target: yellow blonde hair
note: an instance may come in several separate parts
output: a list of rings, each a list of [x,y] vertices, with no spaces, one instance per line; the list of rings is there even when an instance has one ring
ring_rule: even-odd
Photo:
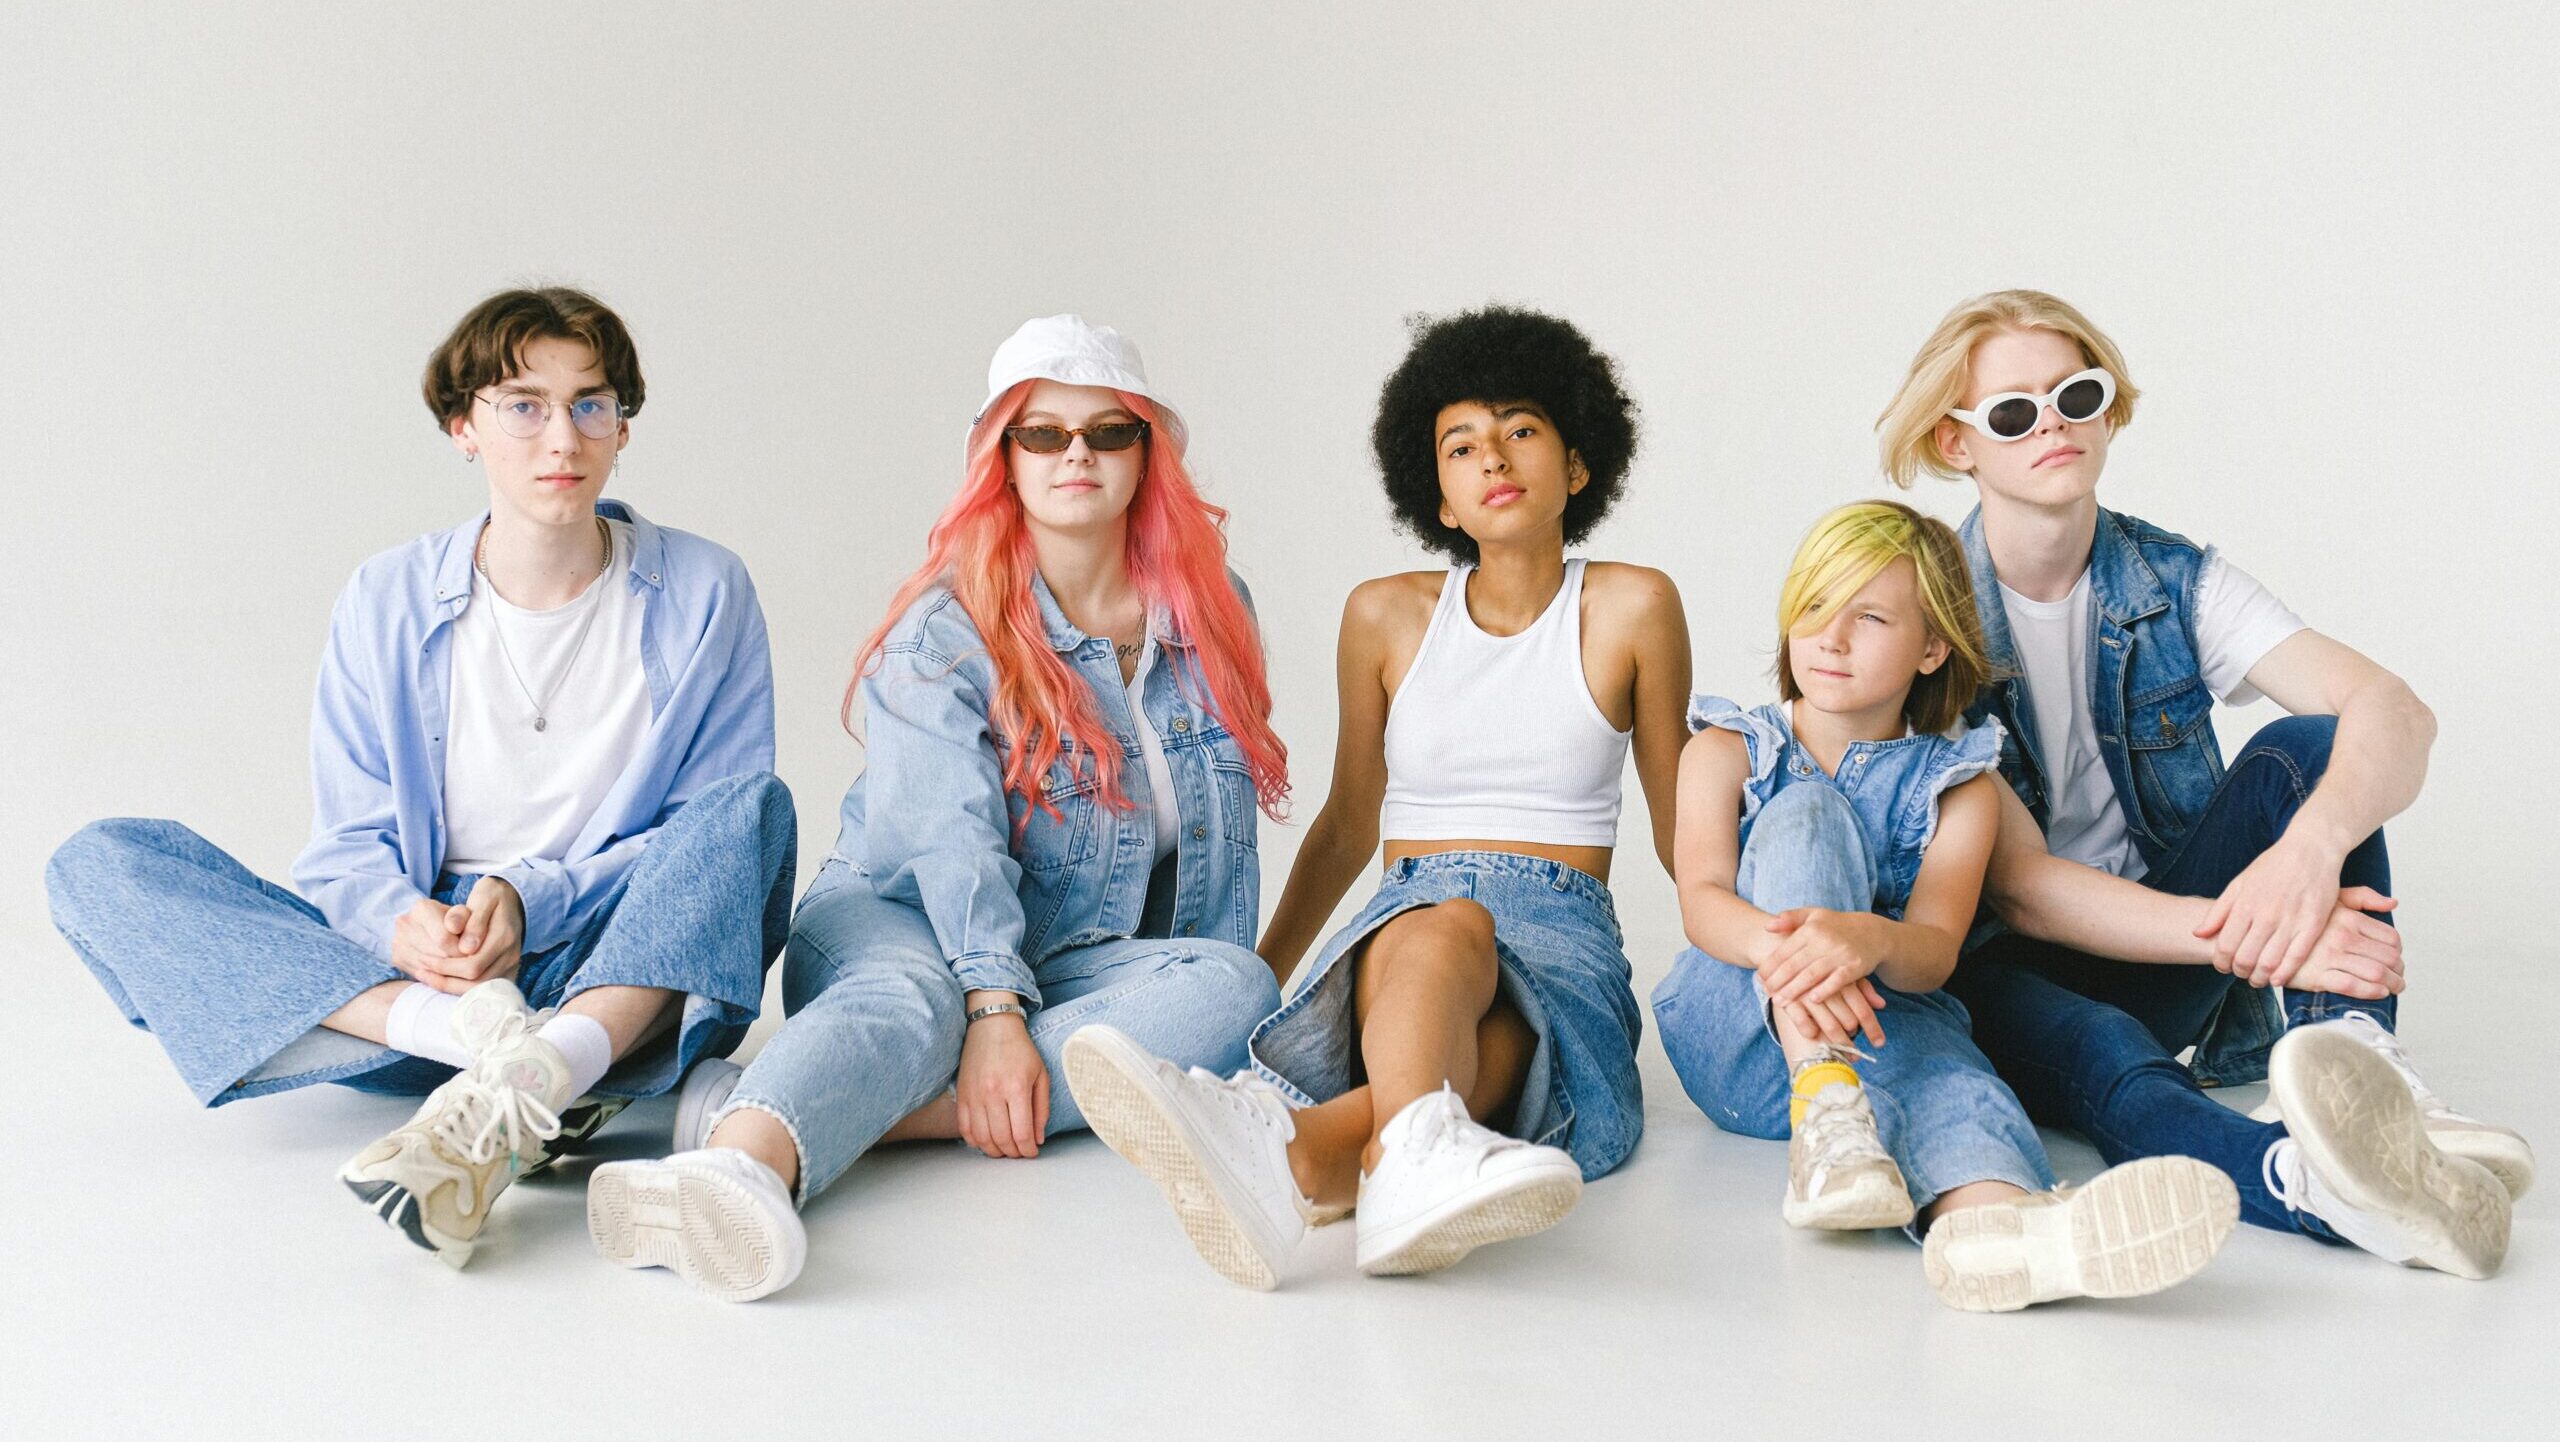
[[[1787,641],[1825,621],[1828,608],[1844,603],[1896,560],[1913,561],[1927,625],[1950,648],[1947,658],[1934,672],[1916,676],[1903,706],[1906,718],[1917,732],[1943,732],[1959,720],[1991,673],[1969,570],[1958,535],[1948,525],[1897,501],[1873,500],[1844,505],[1821,517],[1798,547],[1782,590],[1778,609],[1779,641],[1776,675],[1781,698],[1793,702],[1801,693],[1792,674]]]
[[[1950,410],[1962,406],[1968,385],[1971,353],[1985,337],[2002,330],[2048,329],[2075,341],[2088,365],[2105,367],[2116,381],[2116,395],[2105,416],[2113,431],[2129,425],[2139,395],[2116,344],[2070,304],[2042,291],[2016,289],[1991,292],[1962,302],[1943,319],[1916,353],[1896,394],[1877,422],[1883,471],[1895,485],[1908,489],[1923,470],[1948,478],[1962,477],[1938,445],[1937,428]]]

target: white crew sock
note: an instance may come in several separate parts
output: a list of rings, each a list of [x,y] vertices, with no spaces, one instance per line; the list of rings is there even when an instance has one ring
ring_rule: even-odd
[[[414,981],[396,996],[385,1021],[385,1043],[396,1050],[459,1068],[468,1068],[474,1059],[452,1032],[451,1021],[460,999]]]
[[[613,1060],[611,1038],[600,1022],[582,1014],[562,1013],[545,1022],[536,1034],[557,1048],[569,1067],[568,1097],[576,1098],[592,1090],[609,1068]]]

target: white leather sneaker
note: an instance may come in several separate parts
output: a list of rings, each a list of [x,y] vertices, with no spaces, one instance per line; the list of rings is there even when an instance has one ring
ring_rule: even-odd
[[[1857,1230],[1901,1227],[1916,1214],[1903,1175],[1880,1141],[1877,1124],[1863,1087],[1835,1082],[1820,1088],[1807,1102],[1805,1114],[1789,1141],[1789,1188],[1781,1209],[1784,1222],[1793,1227],[1832,1230]]]
[[[2342,1238],[2384,1259],[2483,1280],[2498,1271],[2509,1241],[2512,1202],[2508,1190],[2486,1166],[2439,1150],[2422,1118],[2419,1102],[2397,1068],[2351,1030],[2326,1024],[2290,1030],[2279,1040],[2269,1060],[2271,1091],[2290,1135],[2269,1150],[2262,1166],[2269,1191],[2292,1210],[2309,1212]]]
[[[1197,1067],[1186,1071],[1151,1055],[1114,1027],[1090,1024],[1069,1037],[1062,1051],[1071,1092],[1095,1134],[1158,1186],[1202,1259],[1231,1282],[1260,1290],[1272,1290],[1310,1225],[1312,1208],[1298,1188],[1285,1150],[1295,1131],[1286,1098],[1249,1070],[1224,1079]]]
[[[588,1188],[588,1225],[595,1248],[607,1260],[626,1268],[664,1267],[722,1300],[742,1302],[761,1298],[790,1284],[801,1272],[806,1259],[806,1234],[789,1191],[771,1167],[733,1147],[679,1152],[662,1160],[609,1163],[596,1169]]]
[[[2370,1048],[2393,1066],[2412,1093],[2430,1141],[2444,1154],[2470,1159],[2492,1172],[2506,1189],[2511,1201],[2522,1199],[2534,1180],[2534,1158],[2529,1146],[2518,1132],[2459,1113],[2435,1094],[2415,1070],[2400,1039],[2370,1015],[2359,1011],[2317,1026],[2334,1027]],[[2283,1121],[2281,1108],[2272,1098],[2250,1114],[2258,1121]]]
[[[706,1148],[712,1121],[734,1092],[745,1068],[724,1058],[706,1058],[696,1063],[680,1085],[672,1138],[672,1150],[679,1153]]]
[[[1472,1121],[1456,1092],[1445,1085],[1403,1107],[1381,1133],[1382,1155],[1376,1170],[1361,1177],[1357,1209],[1357,1262],[1361,1271],[1374,1276],[1422,1273],[1446,1268],[1479,1246],[1540,1233],[1563,1218],[1579,1200],[1582,1184],[1579,1166],[1562,1150],[1510,1138]]]

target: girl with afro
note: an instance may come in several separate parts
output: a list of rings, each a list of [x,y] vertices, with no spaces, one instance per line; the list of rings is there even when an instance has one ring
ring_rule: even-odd
[[[1608,885],[1629,742],[1649,803],[1655,852],[1668,871],[1690,662],[1684,615],[1673,583],[1654,569],[1566,557],[1610,509],[1636,447],[1636,410],[1607,358],[1571,323],[1532,311],[1493,306],[1423,324],[1382,394],[1372,445],[1398,522],[1450,564],[1366,581],[1349,595],[1339,639],[1340,730],[1331,792],[1307,834],[1260,952],[1285,981],[1383,838],[1385,875],[1368,906],[1321,947],[1296,992],[1252,1034],[1255,1066],[1228,1079],[1177,1070],[1096,1026],[1069,1043],[1068,1071],[1098,1134],[1160,1185],[1204,1259],[1234,1282],[1268,1288],[1308,1228],[1357,1210],[1357,1265],[1371,1276],[1436,1271],[1481,1245],[1543,1231],[1577,1203],[1583,1182],[1621,1165],[1642,1130],[1635,1048],[1642,1027]]]

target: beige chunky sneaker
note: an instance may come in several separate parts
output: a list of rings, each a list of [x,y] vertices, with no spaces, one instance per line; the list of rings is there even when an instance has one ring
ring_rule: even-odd
[[[477,984],[461,996],[450,1024],[455,1037],[476,1058],[508,1045],[557,1013],[555,1008],[534,1013],[511,979],[496,978]],[[589,1093],[578,1098],[559,1111],[560,1128],[555,1137],[533,1139],[533,1143],[518,1159],[516,1176],[520,1179],[542,1173],[582,1146],[631,1103],[629,1098]]]
[[[338,1173],[350,1191],[413,1242],[456,1268],[467,1263],[495,1196],[523,1172],[525,1162],[562,1133],[559,1109],[567,1105],[568,1067],[555,1045],[520,1028],[431,1094],[409,1122],[356,1154]]]
[[[2227,1240],[2239,1216],[2237,1188],[2224,1173],[2194,1158],[2167,1156],[2138,1159],[2107,1170],[2083,1186],[1945,1212],[1934,1221],[1923,1244],[1924,1272],[1942,1301],[1963,1311],[2010,1311],[2067,1297],[2120,1298],[2160,1292],[2200,1272]]]
[[[1789,1142],[1789,1184],[1781,1215],[1789,1226],[1830,1230],[1859,1230],[1898,1227],[1908,1224],[1916,1213],[1904,1177],[1881,1143],[1874,1115],[1862,1087],[1836,1082],[1823,1087],[1810,1098]]]

